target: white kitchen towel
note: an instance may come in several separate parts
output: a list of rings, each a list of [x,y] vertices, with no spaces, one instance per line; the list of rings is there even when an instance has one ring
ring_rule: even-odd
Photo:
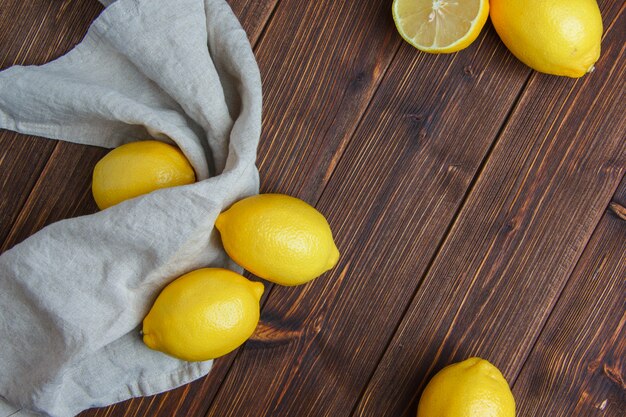
[[[15,406],[52,416],[72,416],[84,409],[169,390],[206,374],[213,362],[184,362],[146,348],[139,335],[140,323],[162,288],[177,276],[200,267],[219,266],[240,270],[224,253],[213,223],[220,211],[244,196],[258,193],[258,172],[254,162],[261,128],[261,79],[247,36],[224,0],[101,0],[108,6],[94,22],[83,41],[66,55],[43,66],[12,67],[0,73],[0,127],[34,135],[111,148],[130,141],[154,138],[179,145],[193,165],[198,180],[195,184],[159,190],[90,215],[53,223],[0,256],[0,394]]]

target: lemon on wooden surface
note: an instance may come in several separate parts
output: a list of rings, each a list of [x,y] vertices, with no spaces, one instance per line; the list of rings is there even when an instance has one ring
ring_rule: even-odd
[[[467,47],[477,38],[487,19],[489,12],[489,0],[394,0],[392,6],[393,18],[397,29],[401,36],[411,45],[423,51],[431,53],[449,53],[458,51]]]
[[[115,148],[101,159],[96,165],[93,172],[92,191],[95,201],[100,209],[104,209],[129,199],[163,188],[193,183],[195,179],[194,170],[182,152],[177,147],[158,141],[148,140],[128,143]]]
[[[473,357],[464,361],[447,366],[436,374],[427,385],[420,399],[417,412],[417,417],[515,417],[515,401],[507,382],[501,373],[494,365],[483,359]]]
[[[596,0],[491,0],[491,20],[499,36],[510,51],[520,60],[531,68],[544,73],[578,78],[593,70],[595,62],[599,59],[603,29],[601,15]]]
[[[241,266],[258,276],[278,284],[290,286],[308,282],[330,269],[338,262],[339,252],[334,242],[330,227],[324,216],[314,208],[302,200],[282,194],[262,194],[240,200],[218,216],[215,224],[221,235],[223,246],[230,257]]]
[[[187,361],[203,361],[225,355],[244,343],[253,333],[259,320],[259,301],[264,290],[263,283],[250,281],[237,273],[222,268],[203,268],[188,273],[175,280],[165,287],[157,298],[143,322],[143,341],[150,348]]]

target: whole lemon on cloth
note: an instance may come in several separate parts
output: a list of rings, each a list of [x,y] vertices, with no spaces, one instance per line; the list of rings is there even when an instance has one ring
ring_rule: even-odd
[[[593,70],[595,62],[600,58],[601,40],[603,29],[601,15],[596,0],[491,0],[491,20],[498,34],[506,46],[516,57],[531,68],[544,73],[578,78]]]
[[[494,365],[483,359],[473,357],[464,361],[447,366],[436,374],[427,385],[420,399],[417,412],[417,417],[515,417],[515,401],[507,382],[501,373]]]
[[[241,266],[258,276],[278,284],[289,286],[297,285],[310,281],[335,266],[339,257],[339,252],[334,242],[330,227],[324,216],[314,208],[302,200],[282,194],[261,194],[240,200],[218,216],[215,224],[221,235],[223,246],[230,257]]]
[[[96,165],[93,172],[92,191],[95,201],[101,210],[121,202],[158,189],[188,184],[195,182],[195,174],[192,167],[184,155],[177,147],[156,140],[148,140],[128,143],[115,148],[101,159]]]
[[[262,283],[250,281],[237,273],[222,268],[204,268],[187,273],[167,285],[157,298],[143,322],[143,341],[150,348],[187,361],[204,361],[225,355],[244,343],[253,333],[258,323],[260,313],[259,301],[265,288]]]
[[[394,0],[392,4],[392,14],[397,29],[401,36],[410,44],[420,50],[431,53],[449,53],[458,51],[467,47],[477,38],[487,19],[489,12],[489,0]]]

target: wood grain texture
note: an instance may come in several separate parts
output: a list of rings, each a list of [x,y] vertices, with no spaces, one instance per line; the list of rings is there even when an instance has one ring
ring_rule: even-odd
[[[281,0],[261,39],[254,47],[262,77],[264,93],[263,134],[259,151],[259,166],[262,182],[262,191],[278,191],[295,195],[314,203],[323,189],[380,81],[400,42],[390,19],[380,20],[379,16],[386,16],[388,3],[381,0],[364,5],[325,1],[306,4],[290,0]],[[186,401],[194,403],[193,396],[202,396],[204,404],[209,404],[219,389],[238,352],[216,361],[216,367],[205,380],[194,383],[190,391],[184,393]],[[149,414],[171,415],[172,410],[166,406],[159,408],[161,401],[156,400]],[[179,412],[188,415],[188,408],[181,408]],[[373,21],[378,23],[372,27],[367,24]],[[246,28],[249,34],[257,31]]]
[[[297,0],[281,0],[256,50],[256,54],[261,72],[264,92],[264,110],[263,133],[259,149],[259,164],[263,191],[278,191],[299,197],[314,204],[324,188],[400,43],[391,19],[388,0],[377,0],[366,2],[340,2],[327,0],[303,3]]]
[[[336,160],[334,154],[343,149],[342,141],[348,140],[358,120],[351,112],[363,112],[382,74],[381,68],[390,61],[395,49],[384,48],[386,54],[376,54],[373,50],[360,51],[361,43],[387,45],[394,30],[389,24],[383,28],[385,35],[381,36],[379,31],[364,31],[364,24],[380,13],[383,1],[367,8],[352,6],[349,17],[357,17],[350,28],[334,23],[326,33],[330,38],[310,38],[306,27],[314,27],[324,15],[343,12],[342,7],[327,2],[320,8],[299,8],[295,1],[286,5],[283,13],[297,18],[280,17],[282,21],[266,33],[267,45],[255,48],[262,74],[272,74],[263,78],[264,87],[280,85],[282,93],[265,93],[265,103],[274,103],[275,109],[264,120],[265,125],[273,123],[273,117],[281,119],[290,112],[309,114],[321,112],[330,114],[321,128],[315,120],[315,129],[330,130],[338,135],[321,142],[314,132],[297,153],[288,148],[289,159],[283,157],[283,161],[313,152],[326,154],[326,161],[316,161],[315,169],[320,169]],[[93,166],[97,160],[89,149],[77,149],[66,143],[59,143],[57,153],[61,156],[50,160],[46,171],[39,180],[39,185],[19,217],[24,220],[13,228],[15,239],[8,239],[4,246],[9,247],[48,224],[45,220],[77,215],[72,198],[87,193],[87,183],[66,195],[68,202],[53,197],[58,193],[59,179],[70,169],[76,177],[90,177]],[[172,415],[180,406],[185,414],[193,407],[202,407],[195,397],[210,398],[217,390],[235,355],[220,359],[220,364],[212,371],[208,381],[199,381],[188,387],[148,400],[133,400],[106,410],[88,411],[97,415],[122,415],[138,407],[148,414]],[[261,163],[262,176],[305,181],[321,190],[324,184],[312,182],[318,180],[284,168],[270,168],[264,173],[265,164]],[[352,62],[342,65],[346,73],[343,78],[324,67],[311,66],[308,56],[321,56],[330,62],[334,62],[352,52]],[[332,100],[310,100],[312,83],[320,78],[326,85],[325,92],[331,95]],[[347,51],[338,47],[342,42],[331,32],[353,30],[355,42]],[[282,42],[286,31],[294,31],[295,41],[305,43],[306,48],[286,50]],[[291,130],[298,129],[301,133],[302,125],[295,116],[283,126],[283,132],[273,132],[280,138],[291,135]],[[232,1],[233,10],[251,11],[250,4]],[[265,65],[275,65],[277,57],[294,63],[288,67],[282,65],[266,70]],[[261,24],[268,19],[256,17],[242,20],[242,24]],[[92,161],[79,167],[66,160],[65,154],[71,154],[70,159]],[[261,32],[258,27],[244,27],[253,40]],[[352,75],[358,66],[360,79],[355,87]],[[366,71],[373,72],[376,67],[377,75],[364,79]],[[260,150],[260,155],[277,151],[275,147],[270,150]],[[281,141],[284,146],[290,147],[295,141]],[[283,101],[283,94],[290,97],[290,102]],[[266,13],[272,12],[271,8],[265,7]],[[328,81],[338,77],[333,85]],[[343,100],[348,100],[350,105],[343,105]],[[400,40],[393,39],[397,47]],[[267,162],[275,162],[274,157]],[[37,206],[38,201],[45,202]]]
[[[484,357],[499,367],[510,382],[514,381],[593,231],[626,170],[626,142],[623,135],[614,132],[626,132],[626,121],[621,104],[626,100],[626,88],[624,45],[617,39],[623,39],[624,13],[620,12],[619,18],[610,26],[604,54],[594,75],[577,81],[534,74],[520,101],[427,275],[412,302],[353,415],[364,416],[414,416],[420,393],[428,380],[445,365],[473,356]]]
[[[302,287],[290,288],[274,287],[262,312],[262,324],[240,353],[209,412],[208,416],[333,416],[350,414],[404,312],[419,281],[446,230],[525,81],[529,71],[510,56],[489,28],[470,49],[453,56],[433,56],[419,53],[407,45],[402,45],[323,193],[318,207],[329,219],[343,256],[334,271]],[[473,107],[485,112],[468,112]]]
[[[279,0],[227,0],[233,11],[236,16],[245,30],[252,45],[256,45]]]
[[[517,399],[518,415],[522,417],[543,415],[555,417],[587,416],[620,417],[626,414],[626,221],[610,209],[605,213],[572,275],[514,386],[514,394]],[[626,178],[615,196],[615,204],[626,204]]]
[[[84,175],[84,167],[94,165],[106,153],[104,149],[67,143],[62,146],[56,146],[31,193],[4,242],[0,247],[0,252],[3,252],[31,235],[34,230],[38,230],[49,224],[69,217],[69,212],[72,216],[76,216],[94,213],[98,210],[91,194],[91,175]],[[61,165],[63,169],[54,169]]]
[[[13,65],[31,65],[42,64],[67,52],[82,39],[91,20],[97,16],[102,8],[100,4],[92,0],[66,1],[34,1],[2,0],[0,7],[0,70]],[[56,145],[56,141],[44,140],[3,130],[0,133],[0,242],[5,242],[10,231],[19,213]]]
[[[13,132],[0,131],[0,242],[5,242],[8,235],[17,217],[54,147],[54,143],[44,144],[34,138],[29,138]]]
[[[0,177],[2,181],[0,192],[0,252],[8,249],[52,222],[65,218],[92,213],[97,210],[90,193],[91,173],[96,162],[106,153],[105,149],[31,137],[6,131],[0,131]],[[4,0],[0,8],[0,44],[2,68],[17,64],[42,64],[68,51],[81,40],[90,24],[103,7],[95,0],[53,2],[36,0],[25,2]],[[204,404],[198,400],[198,393],[208,395],[219,387],[219,382],[212,385],[203,380],[159,396],[136,399],[107,408],[85,412],[97,415],[149,415],[161,413],[168,416],[179,411],[183,415],[202,415]],[[272,1],[256,2],[232,0],[231,4],[251,38],[256,41],[276,2]],[[217,363],[211,374],[218,376],[224,367]]]
[[[102,5],[95,0],[65,0],[57,1],[35,0],[30,1],[8,0],[2,0],[0,7],[0,70],[15,65],[40,65],[60,56],[67,52],[83,38],[88,28],[89,24],[102,10]]]
[[[137,399],[80,414],[85,416],[294,416],[401,415],[414,413],[415,399],[426,378],[445,363],[473,352],[489,355],[514,380],[557,299],[560,304],[576,297],[579,285],[560,293],[626,167],[624,151],[624,19],[614,20],[624,6],[611,0],[600,1],[609,32],[596,73],[577,81],[534,74],[525,90],[530,71],[505,51],[490,26],[470,49],[451,56],[424,55],[402,43],[391,22],[389,1],[353,2],[319,2],[228,0],[254,45],[263,80],[264,98],[263,132],[259,153],[262,190],[293,194],[317,205],[329,217],[343,257],[335,271],[301,288],[269,287],[260,326],[245,348],[219,359],[208,377],[160,395]],[[5,184],[0,191],[0,241],[4,250],[53,221],[95,211],[88,186],[92,168],[104,150],[0,132],[0,176]],[[101,8],[95,0],[51,2],[3,0],[0,10],[0,61],[41,63],[70,49]],[[618,391],[587,379],[590,398],[603,394],[619,405]],[[614,318],[598,319],[602,329],[589,340],[591,351],[613,330]],[[547,405],[546,399],[520,392],[531,411]],[[608,343],[606,357],[618,356],[624,348]],[[20,13],[23,30],[15,31],[13,13]],[[61,25],[67,32],[60,38],[56,31]],[[15,48],[5,58],[4,45]],[[608,306],[611,291],[600,304]],[[625,204],[615,201],[616,212]]]

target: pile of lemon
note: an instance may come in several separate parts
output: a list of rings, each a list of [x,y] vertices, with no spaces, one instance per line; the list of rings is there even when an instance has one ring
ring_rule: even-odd
[[[165,287],[157,298],[143,322],[143,341],[149,347],[186,361],[204,361],[227,354],[245,342],[253,333],[259,320],[260,300],[264,290],[263,283],[251,281],[234,272],[219,268],[204,268],[186,273]],[[303,284],[323,274],[338,262],[339,256],[328,222],[322,214],[302,200],[281,194],[262,194],[240,200],[218,216],[215,225],[221,236],[224,248],[230,257],[243,268],[268,281],[287,286]],[[128,143],[113,150],[97,163],[93,171],[92,192],[99,209],[104,209],[129,199],[163,188],[189,184],[195,181],[194,170],[178,147],[157,141],[149,140]]]
[[[455,52],[467,47],[477,38],[489,16],[500,38],[511,52],[526,65],[540,72],[577,78],[591,72],[600,55],[600,47],[603,28],[601,16],[596,0],[394,0],[392,8],[394,21],[401,36],[413,46],[423,51],[433,53],[446,53]]]

